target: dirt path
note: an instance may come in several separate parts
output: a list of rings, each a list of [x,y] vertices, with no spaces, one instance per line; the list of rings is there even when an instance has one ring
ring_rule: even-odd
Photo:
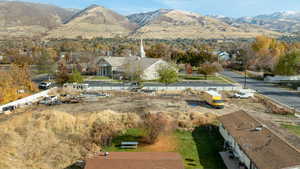
[[[145,151],[154,152],[171,152],[176,150],[177,144],[175,136],[164,135],[159,137],[157,142],[155,144],[147,146],[144,147]]]

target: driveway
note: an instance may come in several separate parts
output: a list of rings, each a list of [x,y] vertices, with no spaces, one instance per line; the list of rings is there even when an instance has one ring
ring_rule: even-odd
[[[288,106],[296,108],[299,113],[300,111],[300,94],[297,92],[291,91],[277,87],[273,84],[262,81],[247,78],[247,87],[251,89],[253,89],[260,93]],[[242,86],[244,83],[244,76],[238,74],[231,71],[224,71],[222,74],[228,77],[241,84]]]

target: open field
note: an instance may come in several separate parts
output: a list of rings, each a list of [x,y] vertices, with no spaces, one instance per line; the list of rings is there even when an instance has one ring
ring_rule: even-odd
[[[103,148],[99,143],[98,134],[107,131],[122,134],[131,129],[137,128],[144,120],[144,114],[162,114],[175,124],[172,128],[175,132],[161,136],[158,142],[152,145],[141,147],[146,151],[176,151],[182,154],[185,159],[186,166],[190,169],[197,168],[221,168],[218,156],[215,156],[219,144],[217,135],[206,135],[210,133],[197,127],[200,126],[215,123],[218,116],[236,111],[241,109],[246,111],[259,119],[295,146],[300,148],[300,144],[299,137],[280,125],[284,122],[295,125],[299,125],[299,120],[291,116],[276,115],[269,113],[268,108],[259,102],[256,98],[247,100],[233,99],[229,98],[231,93],[222,93],[225,99],[226,105],[224,109],[214,109],[205,103],[200,92],[190,91],[182,91],[184,92],[162,93],[154,93],[148,94],[144,93],[122,92],[104,92],[110,94],[110,97],[102,97],[85,101],[75,104],[64,104],[51,106],[39,105],[34,105],[25,109],[19,109],[11,114],[0,116],[0,164],[0,168],[13,169],[29,169],[33,168],[48,169],[64,169],[78,160],[87,158],[92,156]],[[137,130],[132,133],[139,134]],[[112,148],[111,151],[117,150]]]

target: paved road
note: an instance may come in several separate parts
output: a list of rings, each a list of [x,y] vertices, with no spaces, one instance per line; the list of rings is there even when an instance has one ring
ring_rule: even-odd
[[[260,81],[252,79],[247,79],[247,87],[253,89],[262,94],[269,97],[273,98],[273,99],[289,106],[292,107],[296,108],[299,113],[300,111],[300,94],[297,92],[290,91],[286,89],[284,89],[277,87],[272,84],[263,82],[264,81]],[[222,74],[226,76],[243,85],[244,83],[244,76],[241,75],[230,71],[224,71]]]
[[[204,82],[190,81],[186,81],[184,82],[180,82],[168,85],[171,87],[189,86],[192,87],[231,87],[235,86],[230,84],[214,83]],[[87,81],[84,83],[90,84],[88,85],[94,87],[101,86],[124,86],[124,84],[122,83],[116,83],[100,81]],[[148,86],[152,87],[159,86],[164,86],[164,84],[158,83],[144,83],[144,86]]]

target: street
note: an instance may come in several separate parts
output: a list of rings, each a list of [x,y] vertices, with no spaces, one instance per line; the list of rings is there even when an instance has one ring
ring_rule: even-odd
[[[269,97],[279,102],[289,106],[297,109],[298,113],[300,110],[300,94],[297,92],[291,91],[277,87],[273,84],[262,81],[247,78],[247,87],[251,89],[255,90],[259,93]],[[229,77],[242,85],[244,84],[244,76],[233,72],[231,71],[224,71],[222,74],[225,76]]]
[[[167,86],[174,87],[186,86],[195,87],[232,87],[235,85],[227,84],[218,83],[208,82],[190,81],[187,81],[183,82],[179,82],[172,84],[171,84]],[[90,84],[88,85],[92,87],[103,86],[123,86],[127,84],[111,82],[99,81],[86,81],[83,83]],[[164,86],[164,84],[152,82],[148,82],[143,84],[145,86],[153,87],[158,86]]]

